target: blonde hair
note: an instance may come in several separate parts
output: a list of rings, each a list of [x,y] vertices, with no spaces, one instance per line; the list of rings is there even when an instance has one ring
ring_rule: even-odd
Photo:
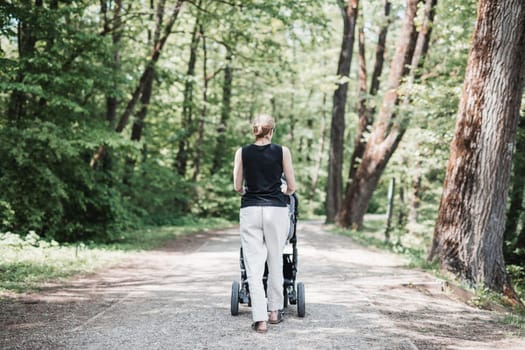
[[[269,115],[263,114],[261,114],[256,116],[254,120],[252,125],[253,129],[253,133],[256,138],[257,139],[265,137],[275,128],[275,122],[273,118]]]

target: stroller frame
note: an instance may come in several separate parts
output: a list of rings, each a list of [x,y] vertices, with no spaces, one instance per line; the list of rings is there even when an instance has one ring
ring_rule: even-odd
[[[298,215],[298,200],[295,193],[290,196],[290,229],[287,240],[292,246],[292,253],[283,253],[283,286],[284,308],[288,308],[288,304],[297,305],[297,312],[299,317],[305,317],[305,291],[303,282],[296,282],[298,259],[296,227]],[[241,282],[233,281],[231,293],[231,313],[233,316],[238,315],[239,309],[239,304],[251,305],[249,286],[246,272],[242,246],[240,249],[240,262]],[[266,263],[263,279],[265,294],[267,291],[268,267]],[[284,312],[284,309],[280,312]]]

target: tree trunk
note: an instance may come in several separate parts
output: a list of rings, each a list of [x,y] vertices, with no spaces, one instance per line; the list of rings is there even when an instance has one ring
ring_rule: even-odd
[[[401,179],[399,186],[399,199],[397,224],[400,228],[406,225],[406,214],[405,193],[405,182]]]
[[[116,130],[117,132],[121,132],[126,126],[131,115],[148,80],[152,78],[154,67],[160,57],[160,55],[166,41],[171,33],[172,28],[179,14],[182,7],[183,0],[178,0],[173,12],[167,23],[164,34],[155,44],[145,69],[140,79],[139,84],[133,93],[131,98],[127,105],[125,110],[121,116],[117,125]],[[159,0],[158,9],[162,8],[164,12],[164,5],[167,0]]]
[[[514,151],[512,183],[510,190],[510,205],[506,215],[506,221],[504,237],[505,243],[504,248],[505,261],[510,262],[517,263],[522,260],[522,256],[515,255],[516,248],[525,249],[525,237],[521,237],[517,231],[519,223],[523,213],[523,204],[525,185],[525,114],[520,117],[519,130],[516,137],[516,147]]]
[[[384,64],[384,60],[385,48],[389,25],[391,21],[390,19],[391,3],[389,0],[384,0],[384,14],[385,18],[384,22],[379,31],[378,38],[378,42],[376,47],[375,58],[375,62],[373,72],[371,78],[370,90],[369,94],[372,96],[376,95],[379,89],[380,85],[380,78]],[[375,114],[372,109],[370,115]]]
[[[101,11],[103,19],[103,33],[112,33],[113,59],[108,65],[116,75],[120,68],[120,43],[122,31],[122,22],[121,18],[122,0],[116,0],[114,4],[113,15],[111,21],[108,17],[108,0],[101,0],[100,3]],[[115,123],[118,105],[119,102],[116,96],[111,93],[110,92],[106,98],[106,119],[111,129],[115,129]],[[102,146],[100,149],[100,157],[103,169],[108,170],[112,167],[111,153]],[[113,91],[117,91],[118,87],[115,81],[113,83]],[[113,26],[109,24],[113,22]]]
[[[481,285],[505,294],[512,300],[517,300],[506,272],[502,248],[505,223],[505,209],[511,169],[512,150],[514,144],[525,75],[525,3],[521,0],[480,0],[478,7],[478,16],[472,42],[451,150],[434,236],[429,258],[438,260],[441,267],[456,274],[462,279],[474,285]]]
[[[127,124],[130,117],[133,112],[138,101],[148,81],[153,78],[154,65],[158,62],[163,48],[172,30],[172,28],[180,12],[184,0],[178,0],[170,17],[164,31],[164,34],[155,44],[145,68],[140,78],[139,83],[133,93],[131,98],[128,102],[124,111],[121,115],[117,124],[115,131],[119,133],[123,131]],[[101,145],[90,160],[90,167],[94,167],[96,163],[103,155],[105,151],[105,146]],[[165,0],[160,0],[158,7],[164,9]]]
[[[17,27],[18,56],[19,61],[23,62],[23,69],[20,69],[15,82],[19,83],[23,82],[25,77],[24,72],[29,71],[29,58],[34,54],[36,42],[35,29],[36,25],[28,18],[24,18],[19,20]],[[27,98],[26,94],[22,91],[15,89],[12,93],[8,102],[7,115],[9,122],[15,125],[17,125],[24,115]],[[35,1],[35,7],[42,7],[43,5],[42,1]],[[27,6],[32,6],[28,4]]]
[[[195,147],[194,170],[193,178],[192,179],[194,183],[197,181],[200,173],[201,167],[202,150],[204,137],[204,130],[205,120],[207,112],[208,96],[208,83],[211,78],[207,77],[207,56],[206,39],[204,34],[204,30],[202,24],[200,26],[200,35],[202,39],[203,57],[203,70],[204,84],[202,94],[203,94],[203,98],[201,111],[197,131],[197,139]]]
[[[421,169],[421,161],[417,160],[415,167],[415,171],[412,178],[411,183],[411,189],[410,204],[408,218],[408,222],[411,224],[417,224],[418,218],[418,211],[420,206],[421,198],[420,199],[421,191],[421,184],[422,180]]]
[[[419,0],[408,0],[403,23],[393,59],[391,65],[387,88],[379,114],[366,145],[362,158],[354,177],[350,180],[350,184],[347,188],[344,204],[338,218],[338,224],[343,227],[352,227],[358,229],[362,227],[363,219],[368,207],[369,202],[389,159],[397,147],[406,129],[406,124],[397,120],[395,108],[399,101],[399,89],[402,79],[408,72],[408,67],[412,60],[417,34],[414,23]]]
[[[113,18],[113,26],[114,28],[112,32],[113,56],[113,61],[111,65],[114,72],[118,71],[120,67],[120,45],[122,29],[121,27],[122,23],[121,18],[122,0],[116,0],[114,5]],[[115,127],[115,123],[118,105],[118,101],[117,96],[111,95],[106,98],[106,118],[109,123],[111,128]],[[103,30],[106,32],[110,32],[109,23],[105,15],[104,26]],[[115,90],[117,90],[116,84],[113,84]],[[105,5],[107,0],[102,0]]]
[[[231,101],[233,76],[232,57],[231,49],[227,46],[226,57],[226,66],[224,70],[224,79],[222,89],[222,100],[220,126],[217,129],[217,136],[216,140],[214,154],[212,170],[212,174],[216,173],[222,168],[224,161],[224,148],[220,146],[223,140],[222,139],[227,129],[228,120],[230,119],[231,109]]]
[[[371,120],[368,108],[367,107],[367,75],[366,66],[365,43],[364,30],[362,26],[359,30],[359,67],[360,65],[359,74],[359,89],[358,112],[358,124],[356,138],[354,144],[354,149],[351,156],[349,166],[349,175],[347,179],[346,188],[350,185],[350,181],[355,175],[358,165],[358,161],[363,155],[366,145],[365,133],[371,124]]]
[[[517,239],[515,245],[515,249],[520,249],[522,253],[525,249],[525,216],[522,216],[522,222],[521,229],[517,237]],[[515,256],[516,263],[523,264],[523,255],[519,256]]]
[[[154,78],[154,66],[151,73],[153,74],[148,75],[143,87],[140,102],[141,109],[139,110],[132,126],[131,139],[133,141],[139,141],[141,140],[144,124],[151,98]],[[164,11],[164,2],[160,1],[157,8],[155,20],[155,27],[152,38],[150,40],[150,44],[152,44],[152,52],[154,51],[160,40],[163,23]],[[150,2],[151,6],[153,6],[153,1]]]
[[[343,37],[337,72],[339,78],[344,79],[338,86],[334,93],[333,98],[332,120],[330,134],[329,163],[327,185],[326,212],[326,222],[333,222],[341,204],[342,188],[342,171],[344,140],[345,122],[345,111],[347,96],[349,74],[352,57],[355,34],[355,25],[357,21],[358,7],[358,0],[348,0],[347,4],[342,11],[344,26]]]
[[[188,140],[192,133],[193,127],[193,93],[195,82],[195,71],[197,56],[197,51],[200,38],[198,31],[200,23],[199,17],[197,17],[192,34],[192,38],[190,46],[190,54],[183,96],[184,95],[181,127],[183,132],[179,141],[176,162],[177,173],[182,176],[185,176],[187,167],[188,157]]]
[[[395,185],[395,178],[391,178],[389,185],[388,195],[387,210],[387,220],[385,230],[385,240],[386,242],[390,241],[390,234],[391,224],[394,207]]]
[[[360,65],[359,76],[359,90],[358,113],[358,124],[356,138],[354,144],[354,148],[350,159],[349,168],[349,172],[344,193],[348,192],[349,187],[359,165],[359,161],[363,156],[367,141],[365,137],[365,133],[372,123],[372,119],[375,109],[368,106],[367,87],[366,55],[365,48],[364,31],[361,27],[359,34],[359,61]],[[390,1],[386,0],[384,10],[385,20],[379,31],[378,42],[376,47],[375,64],[371,79],[371,83],[369,91],[369,96],[375,96],[379,90],[380,84],[380,77],[383,68],[385,47],[388,30],[391,4]]]
[[[319,177],[324,151],[326,136],[326,121],[327,117],[326,115],[327,95],[325,92],[323,95],[323,104],[321,125],[320,134],[321,136],[319,148],[315,161],[314,171],[313,171],[311,184],[310,199],[313,199],[315,195],[317,189]]]

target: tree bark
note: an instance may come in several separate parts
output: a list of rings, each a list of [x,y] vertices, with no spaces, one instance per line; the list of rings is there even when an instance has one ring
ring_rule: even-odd
[[[484,286],[507,295],[511,300],[518,300],[510,284],[506,271],[502,248],[505,222],[505,208],[511,169],[512,150],[514,143],[525,76],[525,3],[521,0],[480,0],[478,7],[478,16],[474,32],[458,114],[444,186],[429,259],[436,259],[443,269],[450,271],[471,284]]]
[[[399,89],[402,79],[408,72],[409,65],[412,61],[417,34],[414,23],[419,0],[408,0],[403,23],[392,62],[386,91],[383,101],[382,106],[368,140],[359,165],[346,191],[345,200],[338,217],[338,224],[343,227],[352,227],[358,229],[362,227],[363,219],[368,207],[369,202],[389,159],[397,147],[406,129],[406,125],[396,118],[396,107],[399,101]]]
[[[344,79],[338,86],[333,95],[333,100],[332,119],[330,133],[330,144],[326,208],[326,222],[333,222],[339,209],[341,204],[342,189],[342,174],[343,152],[345,124],[345,111],[347,96],[348,84],[347,80],[349,75],[355,36],[355,26],[357,21],[358,7],[358,0],[348,0],[347,4],[342,11],[344,26],[342,43],[339,60],[337,74],[339,78]]]
[[[227,46],[226,51],[226,66],[224,69],[224,79],[222,89],[222,100],[220,124],[217,130],[216,144],[213,161],[212,170],[212,174],[217,173],[222,168],[224,161],[224,149],[220,147],[223,138],[226,131],[231,112],[231,101],[233,76],[232,55],[231,49]]]

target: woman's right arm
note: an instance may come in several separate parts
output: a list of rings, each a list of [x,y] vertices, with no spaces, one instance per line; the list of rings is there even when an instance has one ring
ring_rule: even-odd
[[[233,176],[234,182],[234,190],[242,195],[244,193],[243,182],[243,174],[242,153],[242,148],[240,148],[236,151],[235,155],[234,164]]]
[[[283,152],[283,171],[285,176],[286,182],[287,187],[284,193],[290,195],[294,193],[296,189],[294,173],[292,162],[292,158],[290,150],[286,147],[282,146]]]

